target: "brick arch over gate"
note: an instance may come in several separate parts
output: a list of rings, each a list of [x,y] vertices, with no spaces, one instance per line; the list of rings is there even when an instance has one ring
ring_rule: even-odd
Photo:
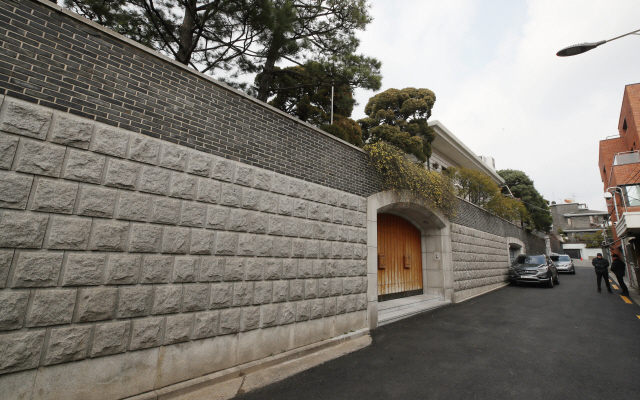
[[[371,329],[377,327],[378,321],[378,271],[377,216],[382,213],[393,214],[401,217],[412,223],[421,233],[422,272],[424,293],[438,295],[444,300],[453,300],[453,266],[451,249],[450,222],[442,213],[427,208],[423,205],[416,203],[399,201],[402,196],[390,191],[375,194],[368,197],[367,219],[368,249],[367,263],[368,273],[368,311],[369,325]]]

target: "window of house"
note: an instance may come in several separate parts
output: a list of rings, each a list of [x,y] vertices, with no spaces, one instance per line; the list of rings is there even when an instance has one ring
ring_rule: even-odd
[[[595,219],[594,216],[589,216],[589,222],[591,223],[595,223]]]
[[[568,225],[572,225],[572,221],[571,218],[567,218],[567,223]]]
[[[628,206],[640,206],[640,185],[629,185],[622,187],[624,188],[623,192],[625,196],[625,200]]]

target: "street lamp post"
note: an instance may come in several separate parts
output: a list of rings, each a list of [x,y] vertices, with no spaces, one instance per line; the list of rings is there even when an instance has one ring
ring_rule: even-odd
[[[640,29],[620,36],[616,37],[612,39],[595,42],[578,44],[567,47],[557,52],[556,55],[562,57],[571,56],[583,53],[599,46],[608,42],[633,34],[640,35]]]

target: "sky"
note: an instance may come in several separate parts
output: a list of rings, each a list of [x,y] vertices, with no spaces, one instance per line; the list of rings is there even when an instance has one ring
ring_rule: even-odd
[[[489,1],[469,0],[370,0],[373,21],[359,36],[361,40],[359,51],[382,61],[382,91],[391,88],[428,88],[436,93],[436,101],[430,120],[438,120],[477,154],[495,157],[496,169],[517,169],[527,173],[540,193],[548,200],[573,199],[597,210],[606,210],[598,167],[598,142],[618,133],[617,127],[625,84],[640,83],[640,36],[630,35],[574,57],[556,57],[555,52],[570,45],[610,39],[640,28],[640,0],[493,0]],[[357,89],[355,95],[359,104],[354,110],[352,119],[364,118],[364,107],[375,92]]]

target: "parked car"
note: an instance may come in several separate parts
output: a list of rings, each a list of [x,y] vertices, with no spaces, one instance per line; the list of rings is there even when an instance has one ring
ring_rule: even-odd
[[[559,284],[559,280],[557,268],[550,258],[543,254],[538,254],[532,255],[520,254],[514,261],[509,270],[509,280],[512,285],[523,282],[545,284],[548,288],[553,288],[555,284]]]
[[[572,259],[567,255],[551,255],[550,257],[553,262],[556,266],[558,272],[567,272],[571,274],[575,274],[576,273],[574,264]]]

